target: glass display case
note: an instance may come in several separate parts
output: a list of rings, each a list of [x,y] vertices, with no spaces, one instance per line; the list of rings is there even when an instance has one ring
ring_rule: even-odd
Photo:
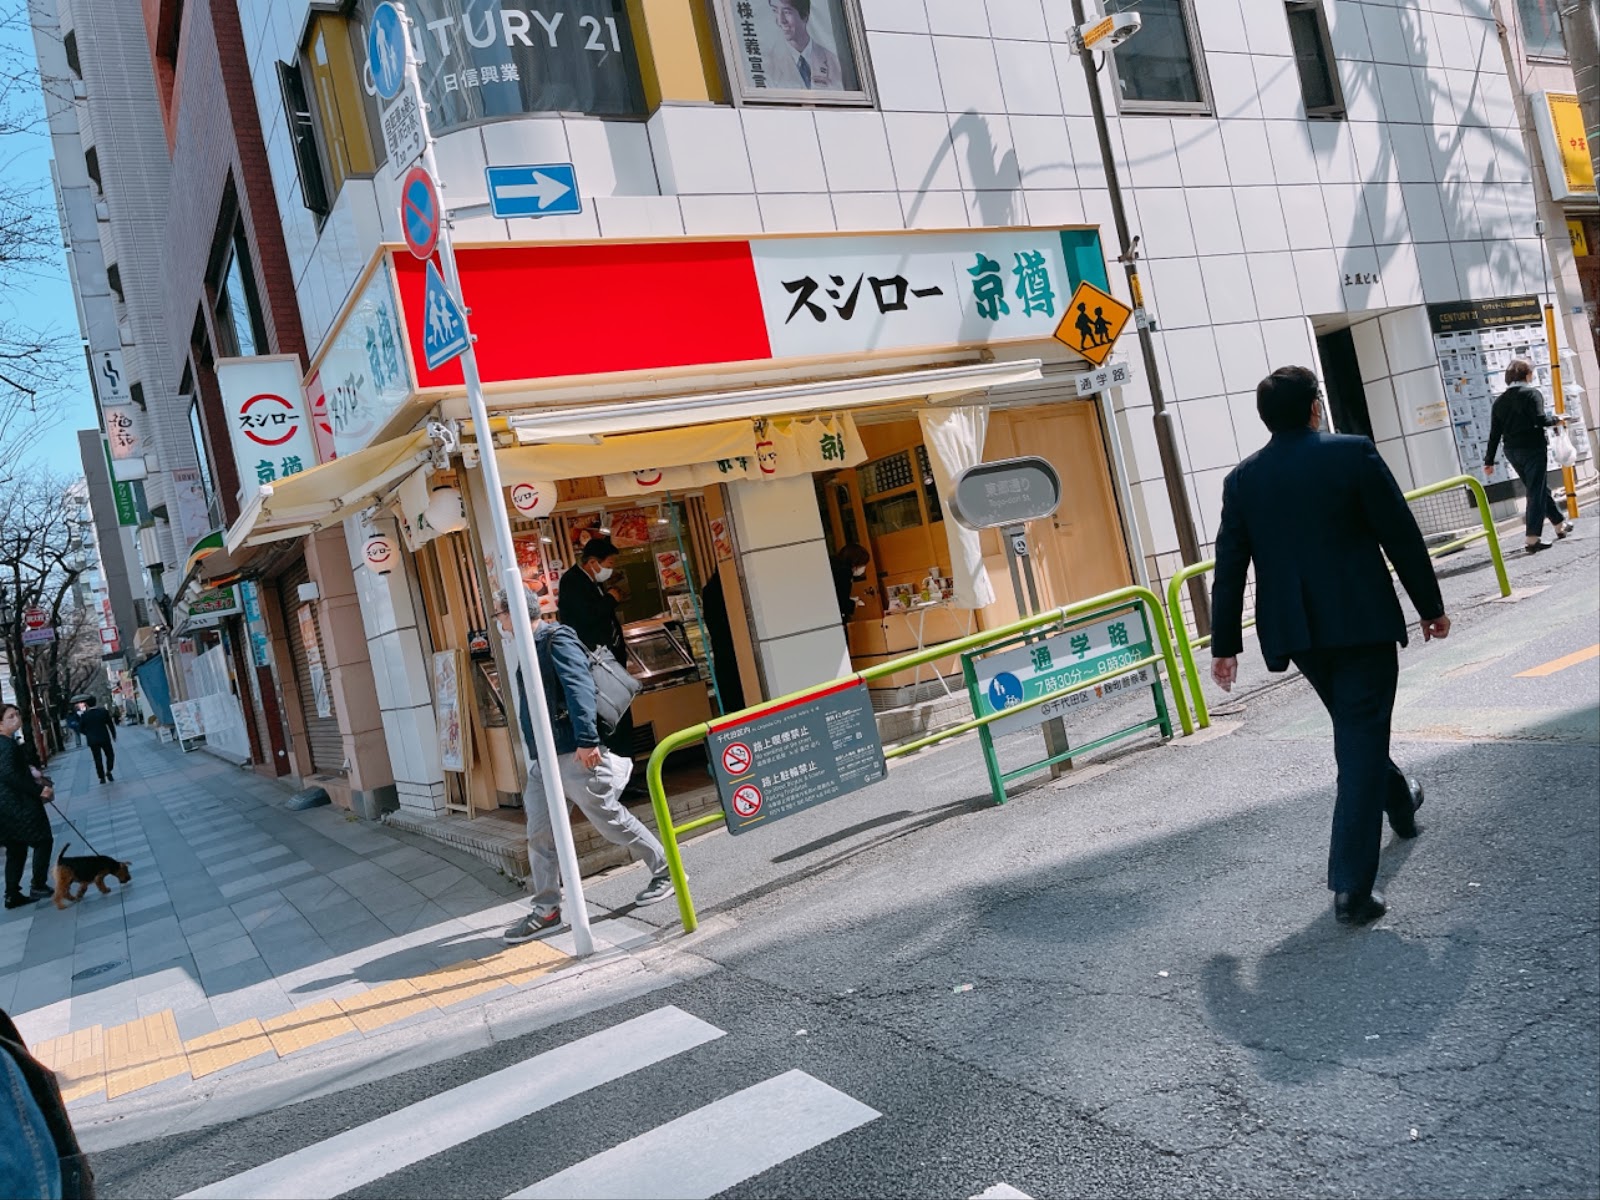
[[[630,623],[624,630],[630,672],[642,682],[646,691],[697,681],[700,675],[689,639],[681,622],[675,619],[662,618]]]

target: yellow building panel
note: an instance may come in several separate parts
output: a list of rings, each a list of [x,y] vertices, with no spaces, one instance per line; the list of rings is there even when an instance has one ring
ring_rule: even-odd
[[[417,986],[408,980],[396,980],[340,1000],[340,1007],[362,1033],[367,1033],[412,1016],[436,1010],[432,999],[419,993]]]
[[[336,1000],[324,1000],[263,1022],[263,1029],[278,1055],[285,1055],[330,1041],[345,1034],[357,1032],[357,1027],[344,1012]]]
[[[251,1018],[244,1021],[190,1040],[184,1044],[192,1075],[199,1078],[273,1050],[272,1043],[268,1039],[259,1020]]]

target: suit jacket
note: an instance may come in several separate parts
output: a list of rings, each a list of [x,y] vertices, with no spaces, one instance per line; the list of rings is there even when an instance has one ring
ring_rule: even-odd
[[[807,90],[799,68],[799,57],[787,41],[781,40],[774,46],[766,49],[764,56],[768,86],[774,88]],[[834,52],[813,38],[803,53],[812,71],[811,90],[842,90],[846,85],[840,61]]]
[[[1306,430],[1275,434],[1267,446],[1239,464],[1225,479],[1213,594],[1213,655],[1233,657],[1242,649],[1242,615],[1247,568],[1255,564],[1257,632],[1266,663],[1271,671],[1285,671],[1293,654],[1307,650],[1407,641],[1407,625],[1383,558],[1386,554],[1421,617],[1432,620],[1444,614],[1442,596],[1422,534],[1396,481],[1369,439]]]
[[[101,706],[95,705],[85,709],[79,718],[79,731],[88,743],[105,746],[111,744],[116,738],[115,723],[108,710]]]

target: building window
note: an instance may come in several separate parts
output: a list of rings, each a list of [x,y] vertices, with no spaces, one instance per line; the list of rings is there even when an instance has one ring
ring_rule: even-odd
[[[108,286],[119,302],[126,303],[119,268],[116,264],[110,264],[106,270]]]
[[[825,104],[863,105],[872,103],[867,68],[866,42],[857,0],[716,0],[716,9],[736,95],[742,103]]]
[[[303,206],[323,217],[330,212],[330,195],[317,141],[315,117],[311,109],[300,64],[279,62],[278,67],[280,89],[295,155]]]
[[[66,32],[63,38],[63,47],[67,64],[75,77],[81,80],[83,77],[81,63],[75,30]]]
[[[90,147],[85,152],[85,162],[87,175],[94,184],[98,195],[103,196],[103,187],[99,162],[96,148]]]
[[[226,261],[216,286],[216,305],[215,309],[218,343],[224,357],[253,356],[266,352],[266,339],[250,262],[248,245],[241,228],[236,228],[230,243]]]
[[[376,169],[362,96],[361,78],[356,69],[352,44],[352,24],[343,17],[319,13],[313,17],[301,58],[303,77],[310,85],[310,96],[317,119],[330,195],[337,195],[345,180],[353,175],[371,175]]]
[[[1342,117],[1345,111],[1331,40],[1321,0],[1296,0],[1286,5],[1288,23],[1306,111],[1309,117]]]
[[[188,418],[199,472],[209,506],[214,504],[215,490],[209,457],[206,450],[206,441],[198,401],[194,400],[191,391],[188,407]],[[185,384],[192,389],[193,381],[186,373]]]
[[[1566,59],[1567,53],[1558,7],[1559,0],[1518,0],[1517,5],[1525,50],[1529,57]]]
[[[1112,51],[1120,112],[1160,111],[1206,113],[1210,108],[1201,48],[1191,0],[1107,0],[1106,13],[1136,12],[1142,19],[1140,31]]]

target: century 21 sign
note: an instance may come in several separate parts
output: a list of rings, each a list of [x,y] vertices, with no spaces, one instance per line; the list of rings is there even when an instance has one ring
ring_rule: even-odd
[[[302,395],[300,359],[292,354],[218,360],[216,370],[241,489],[241,502],[247,503],[261,488],[317,465],[315,441]]]

